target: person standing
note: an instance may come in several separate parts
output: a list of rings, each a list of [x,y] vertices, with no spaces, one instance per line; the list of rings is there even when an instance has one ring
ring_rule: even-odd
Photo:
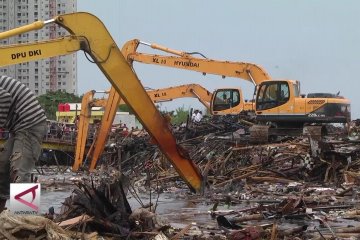
[[[195,109],[191,117],[191,121],[194,122],[196,121],[196,117],[199,111],[199,110],[196,109],[196,111]]]
[[[198,111],[198,112],[195,117],[195,119],[194,117],[195,122],[200,122],[202,119],[203,118],[202,111]]]
[[[10,77],[4,76],[0,76],[0,127],[10,132],[9,137],[5,143],[4,147],[0,152],[0,213],[5,207],[6,202],[9,197],[10,187],[10,183],[26,183],[31,181],[31,171],[35,168],[35,163],[38,159],[41,153],[41,146],[43,138],[47,130],[47,126],[45,113],[35,96],[24,84]]]

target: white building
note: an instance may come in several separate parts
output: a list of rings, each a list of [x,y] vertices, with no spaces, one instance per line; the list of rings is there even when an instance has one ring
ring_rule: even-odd
[[[53,57],[48,59],[23,63],[2,68],[0,68],[0,75],[5,75],[10,76],[21,81],[31,89],[35,94],[40,95],[50,91],[55,91],[59,90],[77,94],[77,76],[76,53],[70,55]],[[62,14],[75,12],[77,4],[76,0],[0,0],[0,32],[4,31],[34,22],[38,20],[46,20],[58,15]],[[54,24],[50,24],[40,30],[28,32],[5,40],[0,40],[0,45],[16,44],[25,42],[29,42],[53,39],[68,34],[65,30],[60,28]]]

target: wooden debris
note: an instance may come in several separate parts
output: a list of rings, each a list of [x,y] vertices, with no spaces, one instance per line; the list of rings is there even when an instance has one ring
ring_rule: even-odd
[[[74,218],[73,218],[59,222],[58,225],[61,227],[66,227],[70,225],[80,224],[92,219],[91,217],[85,214]]]
[[[153,239],[180,239],[189,236],[199,239],[215,239],[214,235],[220,238],[237,239],[268,239],[317,239],[356,236],[360,234],[358,227],[343,227],[350,218],[360,225],[360,215],[358,207],[360,175],[360,141],[346,139],[339,135],[316,139],[316,144],[306,136],[294,137],[280,137],[274,142],[260,145],[252,144],[249,134],[250,124],[246,121],[239,121],[238,116],[225,116],[206,120],[198,124],[189,124],[185,126],[174,126],[173,130],[179,143],[188,153],[190,157],[205,175],[206,190],[203,196],[188,194],[186,185],[160,152],[155,145],[149,143],[148,134],[125,136],[113,134],[102,158],[101,170],[90,175],[93,179],[77,180],[78,189],[64,202],[64,209],[56,219],[72,236],[90,239],[97,236],[105,236],[110,238]],[[209,223],[213,223],[216,227],[197,224],[195,229],[187,222],[178,229],[161,226],[157,223],[156,203],[150,208],[143,207],[132,211],[126,199],[126,186],[121,186],[125,179],[134,196],[140,192],[154,194],[169,192],[195,205],[214,206],[210,211],[202,209],[198,215],[209,217]],[[167,213],[168,217],[188,217],[195,216],[196,206],[177,212]],[[8,235],[9,230],[0,229],[0,235]],[[264,138],[263,134],[258,134],[257,138]],[[48,184],[49,189],[56,184]],[[57,172],[62,169],[57,165]],[[331,128],[335,134],[338,130]]]

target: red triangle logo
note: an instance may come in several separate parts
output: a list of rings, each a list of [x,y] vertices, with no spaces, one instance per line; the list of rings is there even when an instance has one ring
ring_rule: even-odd
[[[38,211],[39,207],[34,204],[33,203],[36,197],[36,188],[37,190],[39,186],[37,185],[34,186],[16,195],[15,195],[14,199],[18,201],[35,210],[36,211]],[[31,202],[29,202],[21,198],[23,196],[31,192],[32,194],[32,198]]]

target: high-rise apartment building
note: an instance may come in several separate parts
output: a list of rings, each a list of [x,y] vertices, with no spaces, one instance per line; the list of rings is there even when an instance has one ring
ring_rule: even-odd
[[[70,54],[72,55],[58,56],[47,59],[19,64],[6,67],[0,68],[0,75],[7,75],[19,80],[29,87],[35,94],[40,95],[50,91],[55,91],[59,90],[77,94],[77,67],[76,54]],[[34,22],[38,20],[47,20],[61,14],[76,12],[76,0],[0,0],[0,32],[4,31]],[[33,31],[16,36],[5,40],[1,40],[0,44],[15,44],[53,39],[67,34],[66,30],[60,28],[54,24],[49,24],[42,29],[37,31]]]

